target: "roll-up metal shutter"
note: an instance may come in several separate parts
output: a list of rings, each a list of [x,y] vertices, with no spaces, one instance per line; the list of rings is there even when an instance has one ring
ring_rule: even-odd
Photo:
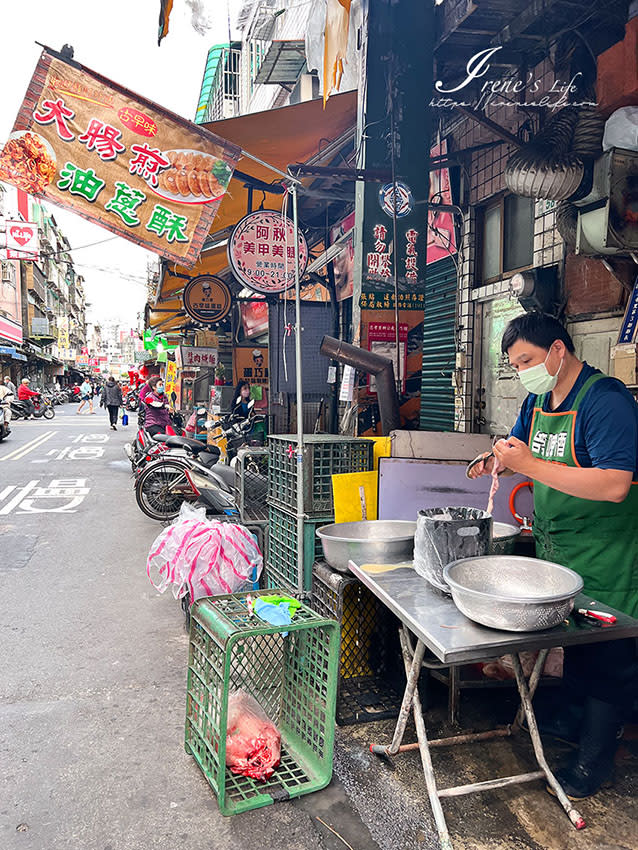
[[[454,331],[455,327],[457,275],[454,260],[446,258],[428,266],[426,280],[424,322],[422,379],[420,417],[420,430],[449,431],[454,430],[454,393],[452,385],[452,376],[455,366],[456,352]]]

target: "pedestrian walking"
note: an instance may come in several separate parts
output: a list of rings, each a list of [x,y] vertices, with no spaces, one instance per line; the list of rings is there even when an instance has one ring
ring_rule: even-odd
[[[121,388],[118,382],[116,382],[113,376],[110,376],[103,388],[100,401],[100,406],[104,406],[108,412],[110,420],[110,426],[112,430],[117,430],[116,423],[117,423],[119,407],[123,405],[123,400]]]
[[[86,377],[80,388],[81,401],[77,411],[78,416],[80,414],[86,402],[88,402],[89,406],[89,413],[94,415],[93,405],[92,386]]]

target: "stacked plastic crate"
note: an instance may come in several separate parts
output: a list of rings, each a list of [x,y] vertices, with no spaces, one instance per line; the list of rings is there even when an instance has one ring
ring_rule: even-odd
[[[334,507],[332,489],[332,475],[338,474],[369,471],[373,469],[373,440],[333,435],[305,435],[302,464],[297,463],[297,435],[274,435],[269,437],[268,489],[268,542],[266,564],[266,582],[268,587],[284,587],[292,592],[311,593],[312,568],[315,561],[322,559],[321,544],[315,533],[319,526],[334,522]],[[303,475],[303,494],[304,526],[302,540],[298,540],[297,519],[297,475]],[[303,553],[302,575],[299,575],[298,555],[299,547]]]

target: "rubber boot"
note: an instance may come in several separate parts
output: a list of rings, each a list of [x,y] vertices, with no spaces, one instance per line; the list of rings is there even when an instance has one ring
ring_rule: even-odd
[[[582,799],[594,794],[612,778],[615,754],[618,744],[618,735],[621,728],[619,708],[611,704],[589,697],[585,703],[579,748],[572,761],[567,767],[556,772],[556,778],[570,799]]]
[[[580,704],[559,701],[558,708],[555,704],[549,705],[540,705],[538,709],[534,706],[537,725],[542,738],[551,738],[575,747],[579,746],[584,713],[584,707]],[[526,717],[522,725],[525,730],[528,729]]]

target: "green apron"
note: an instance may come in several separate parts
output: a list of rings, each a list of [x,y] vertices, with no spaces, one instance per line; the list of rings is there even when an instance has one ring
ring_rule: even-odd
[[[584,592],[598,600],[635,617],[638,617],[638,482],[634,481],[626,498],[622,503],[588,500],[570,496],[534,480],[534,515],[533,528],[538,557],[570,567],[584,578]],[[533,414],[529,440],[530,448],[534,457],[574,467],[580,467],[574,448],[576,418],[583,399],[594,383],[607,376],[597,373],[589,378],[578,393],[572,410],[560,413],[543,412],[545,396],[539,396]]]

